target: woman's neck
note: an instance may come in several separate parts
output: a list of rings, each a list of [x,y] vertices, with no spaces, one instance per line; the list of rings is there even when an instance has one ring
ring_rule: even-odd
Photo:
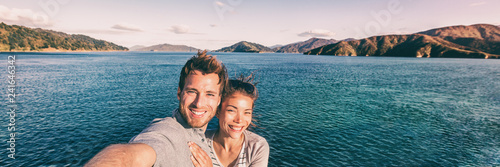
[[[235,165],[242,147],[245,135],[243,135],[239,138],[238,139],[234,139],[229,136],[221,134],[220,131],[217,131],[214,137],[213,142],[213,147],[217,156],[217,157],[221,163],[221,165],[227,167],[233,166]]]
[[[234,139],[229,136],[223,134],[218,131],[217,131],[214,137],[214,141],[221,145],[225,152],[226,151],[234,150],[235,149],[240,150],[244,140],[245,135],[242,133],[240,138],[236,139]]]

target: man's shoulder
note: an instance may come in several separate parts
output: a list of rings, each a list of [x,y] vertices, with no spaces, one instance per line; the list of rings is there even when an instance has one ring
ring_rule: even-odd
[[[142,143],[148,145],[153,148],[156,154],[156,159],[155,166],[174,166],[180,164],[185,164],[179,166],[184,166],[187,164],[192,164],[189,158],[190,152],[188,148],[187,142],[190,136],[185,128],[174,118],[170,117],[164,118],[157,118],[152,121],[142,132],[131,139],[128,143]]]
[[[167,117],[163,118],[157,118],[152,121],[144,130],[143,132],[156,131],[163,131],[180,130],[184,130],[183,126],[175,119],[171,117]]]
[[[185,129],[181,124],[177,122],[177,120],[171,117],[167,117],[165,118],[157,118],[153,120],[150,124],[137,135],[128,142],[133,143],[147,143],[147,144],[155,142],[169,140],[170,142],[177,141],[171,139],[181,139],[186,135],[181,135],[186,133]]]

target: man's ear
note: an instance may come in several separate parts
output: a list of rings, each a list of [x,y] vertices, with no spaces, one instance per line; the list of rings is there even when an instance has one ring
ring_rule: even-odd
[[[217,104],[217,106],[220,106],[222,100],[221,99],[220,97]]]
[[[177,92],[177,97],[180,102],[180,98],[181,90],[179,86]]]

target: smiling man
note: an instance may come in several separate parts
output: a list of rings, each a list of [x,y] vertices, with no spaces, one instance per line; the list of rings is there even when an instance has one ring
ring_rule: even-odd
[[[85,166],[189,166],[193,166],[191,159],[191,152],[187,142],[193,142],[197,144],[207,153],[209,149],[204,133],[207,127],[208,123],[214,116],[221,101],[221,94],[227,82],[227,72],[225,66],[214,57],[210,55],[206,55],[206,51],[199,53],[188,60],[182,69],[177,92],[177,97],[179,101],[179,108],[174,110],[172,117],[160,118],[154,119],[150,125],[139,134],[131,139],[129,144],[118,144],[109,146],[103,150],[90,160]],[[201,161],[211,162],[210,158]]]

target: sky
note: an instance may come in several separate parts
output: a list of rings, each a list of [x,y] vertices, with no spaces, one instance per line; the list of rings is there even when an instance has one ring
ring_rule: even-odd
[[[217,0],[73,0],[0,0],[0,21],[10,25],[14,24],[35,28],[49,29],[72,34],[83,34],[91,37],[108,41],[122,46],[129,47],[140,45],[148,46],[167,43],[177,45],[186,45],[201,49],[215,50],[231,45],[240,41],[247,41],[261,44],[266,46],[283,45],[303,41],[313,37],[340,40],[348,38],[360,39],[372,36],[394,34],[408,34],[441,27],[457,25],[488,24],[500,25],[500,1],[496,0],[361,0]]]

